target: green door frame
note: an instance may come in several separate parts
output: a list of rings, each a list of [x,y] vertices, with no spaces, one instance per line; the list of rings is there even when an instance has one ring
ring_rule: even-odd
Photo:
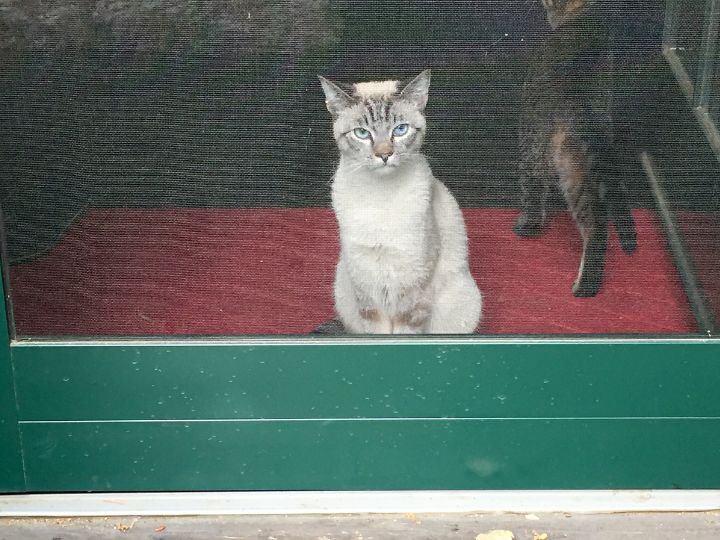
[[[0,492],[256,490],[489,489],[605,489],[720,488],[720,349],[720,339],[698,337],[656,338],[536,338],[410,339],[254,338],[187,340],[10,340],[4,303],[0,316]]]
[[[14,380],[11,361],[10,339],[8,321],[4,300],[0,308],[0,448],[0,492],[20,492],[25,490],[25,483],[20,438]],[[2,281],[0,279],[0,293],[3,299],[6,298]]]
[[[406,489],[601,489],[720,488],[720,422],[720,341],[707,339],[666,340],[477,340],[363,341],[348,343],[279,340],[226,343],[206,342],[19,344],[13,346],[28,491],[325,490]]]

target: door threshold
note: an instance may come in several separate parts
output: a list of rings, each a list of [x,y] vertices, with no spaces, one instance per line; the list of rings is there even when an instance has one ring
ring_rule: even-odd
[[[618,513],[641,512],[695,512],[720,510],[720,490],[540,490],[536,491],[339,491],[249,492],[190,492],[28,494],[0,496],[0,516],[7,517],[155,516],[334,514],[472,513],[504,512],[509,513]]]

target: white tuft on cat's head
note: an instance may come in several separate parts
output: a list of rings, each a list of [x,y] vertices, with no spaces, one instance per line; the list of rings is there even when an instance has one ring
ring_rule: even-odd
[[[354,94],[359,97],[365,98],[387,98],[398,92],[397,91],[399,81],[393,80],[386,81],[379,81],[355,83],[354,86]]]
[[[428,98],[431,71],[426,70],[405,85],[396,80],[356,83],[348,88],[319,77],[326,99],[326,105],[334,120],[333,128],[335,140],[343,158],[358,167],[382,173],[398,168],[418,154],[423,141],[426,124],[424,111]]]

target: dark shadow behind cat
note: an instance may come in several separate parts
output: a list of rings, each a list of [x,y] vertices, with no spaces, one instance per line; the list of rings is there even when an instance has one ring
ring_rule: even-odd
[[[551,186],[558,185],[575,220],[583,240],[583,252],[577,277],[573,286],[573,295],[581,297],[595,296],[602,285],[608,237],[608,222],[614,221],[624,252],[631,253],[636,249],[636,232],[621,171],[618,167],[618,149],[614,140],[613,109],[614,63],[611,31],[600,6],[592,0],[541,0],[552,28],[531,63],[523,89],[519,138],[520,156],[519,170],[522,193],[522,210],[514,229],[519,236],[532,237],[541,234],[547,221],[547,197]]]

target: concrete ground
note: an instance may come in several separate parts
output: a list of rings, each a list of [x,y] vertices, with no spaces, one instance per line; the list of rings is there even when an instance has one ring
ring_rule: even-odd
[[[0,540],[55,540],[154,539],[211,540],[215,539],[274,540],[370,540],[393,539],[442,540],[556,540],[560,539],[595,540],[641,539],[664,540],[720,540],[720,513],[690,513],[574,514],[441,514],[290,516],[148,517],[62,518],[0,518]]]

